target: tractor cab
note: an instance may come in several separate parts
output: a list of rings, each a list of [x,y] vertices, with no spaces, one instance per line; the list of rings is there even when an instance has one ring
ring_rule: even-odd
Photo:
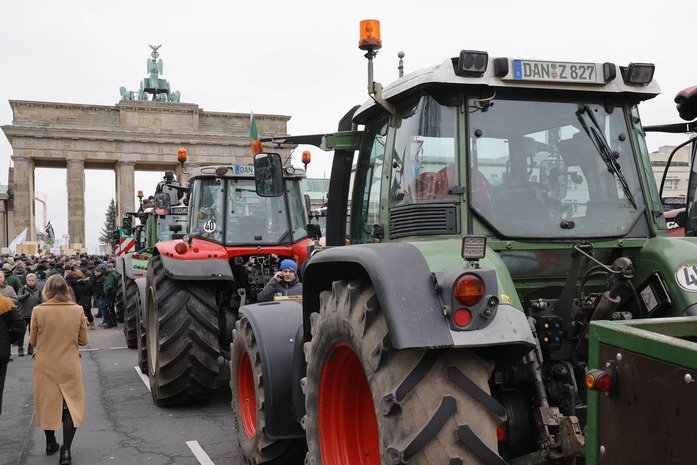
[[[189,204],[191,214],[189,218],[189,231],[192,236],[230,246],[264,246],[289,245],[306,238],[308,234],[306,229],[307,215],[305,203],[300,187],[300,181],[304,175],[304,171],[286,167],[282,178],[284,195],[273,197],[264,197],[257,195],[252,167],[236,166],[234,167],[207,167],[196,170],[190,177],[191,189]]]

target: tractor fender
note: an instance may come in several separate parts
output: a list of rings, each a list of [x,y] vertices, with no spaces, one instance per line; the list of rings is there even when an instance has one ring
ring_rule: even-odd
[[[169,278],[176,280],[202,280],[214,282],[219,281],[233,281],[234,277],[228,259],[227,252],[223,246],[195,239],[185,254],[179,254],[174,251],[174,244],[182,241],[168,241],[157,243],[152,256],[159,255],[165,272]]]
[[[144,272],[138,272],[136,273],[133,269],[132,264],[133,254],[130,253],[123,256],[122,265],[123,263],[123,272],[119,271],[122,275],[125,278],[133,280],[145,276]]]
[[[275,301],[248,305],[240,307],[240,316],[247,318],[252,328],[262,362],[265,424],[266,433],[272,438],[304,437],[304,432],[298,419],[288,413],[297,412],[298,406],[293,406],[293,386],[300,386],[300,377],[293,368],[297,357],[303,357],[302,337],[298,343],[296,336],[302,325],[302,307],[299,303],[291,301]],[[300,401],[304,403],[304,399],[295,399]],[[297,350],[298,345],[302,348]]]
[[[309,324],[311,313],[319,310],[319,295],[324,290],[330,289],[333,281],[349,278],[366,278],[372,282],[388,325],[392,346],[398,349],[450,347],[493,347],[507,350],[495,350],[494,353],[512,351],[522,356],[535,346],[534,339],[524,313],[509,305],[499,305],[496,317],[487,327],[474,331],[461,331],[451,330],[442,313],[442,307],[431,278],[432,273],[421,252],[411,244],[404,242],[366,244],[329,248],[313,255],[306,266],[303,287],[303,319],[306,339],[310,333]]]

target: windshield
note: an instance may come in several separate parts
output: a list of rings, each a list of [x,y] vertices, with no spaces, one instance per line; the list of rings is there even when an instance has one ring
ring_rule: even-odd
[[[286,196],[274,197],[261,197],[257,196],[253,179],[203,179],[196,181],[193,191],[193,206],[192,233],[213,240],[232,245],[272,245],[291,242],[291,236],[286,205]],[[297,235],[305,234],[303,228],[296,227]]]
[[[469,134],[471,203],[475,211],[505,237],[553,238],[574,237],[614,237],[626,234],[643,212],[644,203],[623,109],[600,104],[565,102],[546,102],[497,99],[485,109],[470,103]]]

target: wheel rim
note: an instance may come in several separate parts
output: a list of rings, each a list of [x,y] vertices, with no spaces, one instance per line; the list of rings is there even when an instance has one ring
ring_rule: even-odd
[[[245,432],[249,438],[254,437],[256,428],[256,396],[253,373],[250,358],[246,351],[241,354],[238,364],[238,403]]]
[[[323,366],[320,381],[318,402],[318,426],[321,457],[323,465],[379,465],[380,461],[377,420],[370,387],[360,361],[355,353],[347,344],[339,343],[334,346],[334,351],[327,358]]]

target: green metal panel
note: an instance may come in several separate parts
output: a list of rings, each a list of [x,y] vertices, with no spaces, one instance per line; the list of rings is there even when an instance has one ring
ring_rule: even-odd
[[[589,368],[602,368],[599,350],[602,343],[689,369],[697,370],[697,341],[697,323],[697,317],[680,317],[627,321],[601,321],[593,322],[590,327]],[[586,442],[587,465],[595,465],[599,463],[598,425],[599,417],[603,413],[598,411],[599,392],[589,391],[588,400],[588,416]]]

